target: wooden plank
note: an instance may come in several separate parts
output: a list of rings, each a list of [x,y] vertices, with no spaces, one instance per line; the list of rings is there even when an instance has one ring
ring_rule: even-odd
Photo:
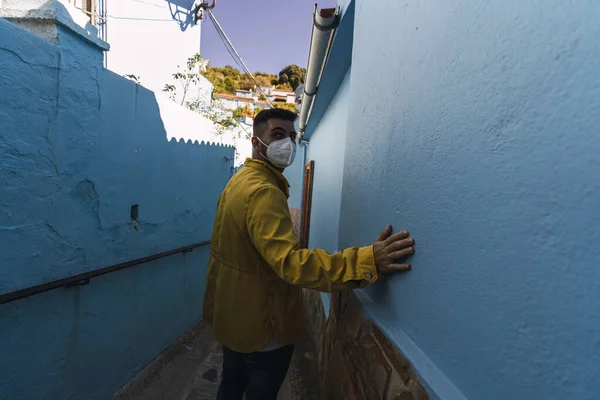
[[[301,248],[308,248],[310,227],[310,222],[312,198],[314,177],[314,161],[310,161],[305,165],[303,190],[301,216],[301,222],[300,245]]]

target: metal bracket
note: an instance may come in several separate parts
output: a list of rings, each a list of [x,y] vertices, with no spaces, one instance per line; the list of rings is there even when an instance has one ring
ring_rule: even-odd
[[[193,19],[193,23],[195,26],[198,22],[202,20],[207,9],[208,10],[213,10],[216,4],[216,0],[213,0],[211,5],[210,5],[205,1],[200,2],[198,5],[193,8],[194,17]]]

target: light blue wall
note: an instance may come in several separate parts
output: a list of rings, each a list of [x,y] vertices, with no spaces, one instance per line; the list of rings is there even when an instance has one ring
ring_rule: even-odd
[[[338,231],[345,145],[345,135],[348,105],[349,77],[348,71],[352,61],[352,54],[355,5],[355,0],[341,0],[337,2],[340,9],[340,21],[318,90],[306,129],[304,138],[310,141],[308,157],[315,161],[315,172],[311,213],[311,225],[309,243],[309,248],[322,248],[330,252],[338,251]],[[325,314],[328,315],[330,302],[330,294],[321,293]],[[301,198],[302,190],[291,195]]]
[[[210,239],[217,197],[231,175],[233,148],[168,141],[153,93],[102,68],[102,52],[60,27],[60,49],[0,18],[0,182],[0,294]],[[99,400],[108,398],[201,316],[207,247],[93,279],[85,287],[59,289],[0,306],[0,399]],[[139,203],[139,225],[130,221],[130,206]]]
[[[323,74],[326,78],[321,81],[318,91],[319,95],[315,99],[312,111],[304,135],[304,139],[311,140],[313,134],[318,127],[321,120],[329,108],[330,103],[341,101],[336,98],[340,87],[349,84],[345,81],[347,71],[351,65],[352,53],[352,44],[354,20],[354,0],[343,0],[339,2],[340,8],[340,24],[334,40],[330,55]],[[299,153],[293,165],[286,170],[284,174],[291,184],[289,201],[290,207],[301,208],[304,165],[306,160]],[[335,160],[343,160],[343,146],[337,146],[335,152],[340,151],[341,159],[334,155]],[[333,117],[337,122],[342,123],[343,118]],[[305,156],[309,157],[310,149]],[[296,121],[296,129],[298,129],[298,121]],[[343,109],[338,106],[338,110]],[[306,151],[306,147],[301,150]]]
[[[284,171],[284,175],[290,184],[290,196],[288,200],[289,207],[299,209],[301,209],[302,199],[302,194],[305,158],[305,152],[306,150],[304,145],[299,145],[297,149],[296,157],[293,164]]]
[[[506,2],[470,1],[425,3],[357,0],[339,247],[368,244],[388,222],[398,230],[407,228],[418,242],[411,273],[391,277],[360,293],[367,311],[411,360],[431,393],[445,399],[596,399],[600,391],[600,268],[600,212],[600,134],[600,45],[599,4],[587,2]]]
[[[309,248],[320,248],[332,253],[339,251],[338,245],[341,201],[348,114],[348,102],[350,82],[350,72],[348,71],[341,84],[311,137],[309,148],[309,159],[315,162],[309,243]],[[329,314],[330,294],[321,293],[325,314]]]
[[[340,204],[342,193],[342,188],[348,112],[348,97],[350,82],[350,73],[348,72],[340,87],[311,137],[309,148],[309,160],[315,161],[315,175],[314,175],[309,244],[309,248],[321,248],[329,252],[337,252],[340,216]]]

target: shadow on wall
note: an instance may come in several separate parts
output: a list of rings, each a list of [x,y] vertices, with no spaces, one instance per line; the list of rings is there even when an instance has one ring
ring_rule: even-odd
[[[168,4],[170,13],[172,18],[177,21],[180,27],[181,31],[185,31],[189,26],[193,25],[194,21],[194,8],[195,0],[165,0]]]
[[[218,196],[232,174],[233,148],[188,142],[168,141],[154,93],[102,68],[102,51],[67,27],[57,24],[60,48],[0,18],[0,166],[0,294],[16,290],[209,239]],[[91,280],[90,285],[59,289],[0,306],[0,399],[94,400],[107,399],[201,316],[207,247],[185,254],[179,254]]]

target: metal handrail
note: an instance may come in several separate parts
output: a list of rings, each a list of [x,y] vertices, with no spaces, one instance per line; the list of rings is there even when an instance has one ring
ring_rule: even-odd
[[[186,253],[191,251],[196,248],[209,245],[211,241],[205,241],[145,257],[121,263],[72,276],[52,281],[38,285],[0,295],[0,304],[2,304],[14,301],[62,287],[70,287],[88,284],[90,279],[152,261],[173,255],[179,253]]]

